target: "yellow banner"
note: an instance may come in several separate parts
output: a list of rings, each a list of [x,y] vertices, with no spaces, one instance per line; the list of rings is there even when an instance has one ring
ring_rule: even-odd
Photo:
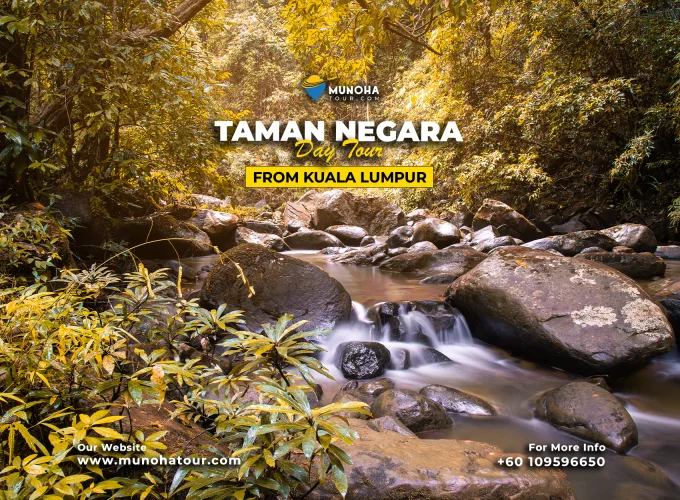
[[[342,167],[328,166],[246,166],[246,174],[245,187],[252,188],[356,188],[422,188],[433,187],[433,167],[413,167],[397,166],[387,167],[365,166],[346,166]]]

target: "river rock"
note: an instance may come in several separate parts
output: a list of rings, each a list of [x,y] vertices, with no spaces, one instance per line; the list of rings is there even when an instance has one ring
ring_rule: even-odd
[[[482,399],[450,387],[436,384],[425,386],[420,390],[420,394],[440,404],[446,411],[461,414],[484,416],[492,416],[496,414],[495,410],[492,406]]]
[[[281,226],[273,222],[268,221],[252,220],[246,220],[242,224],[247,228],[258,233],[271,234],[281,237],[283,233],[283,230]]]
[[[316,213],[314,220],[314,228],[322,230],[334,225],[352,225],[362,227],[371,234],[378,235],[387,234],[394,229],[405,224],[406,220],[402,211],[395,205],[380,197],[364,197],[356,196],[348,191],[337,189],[319,193],[315,199]]]
[[[328,255],[332,255],[334,256],[346,253],[350,251],[352,251],[352,249],[348,247],[327,247],[325,248],[319,252],[319,254]]]
[[[207,195],[201,194],[191,194],[191,198],[194,205],[209,207],[207,208],[212,209],[227,208],[231,203],[231,198],[222,199]]]
[[[419,241],[421,242],[415,243],[404,252],[399,252],[401,253],[411,252],[410,253],[429,250],[430,251],[435,251],[439,249],[435,244],[428,241]]]
[[[680,299],[676,298],[664,298],[659,300],[659,302],[664,308],[668,319],[673,329],[677,336],[680,332]]]
[[[412,360],[412,366],[416,367],[429,364],[452,363],[454,362],[445,355],[432,347],[425,347],[420,349],[411,356]]]
[[[374,417],[391,416],[397,419],[413,432],[442,429],[450,427],[452,423],[443,407],[439,404],[413,391],[405,390],[388,390],[379,395],[372,405],[371,410]]]
[[[251,244],[255,244],[279,252],[290,249],[286,242],[280,237],[273,234],[259,233],[245,227],[240,227],[236,229],[235,239],[236,245]]]
[[[400,247],[398,248],[389,248],[387,251],[387,256],[390,257],[394,257],[398,255],[401,255],[408,252],[410,250],[406,247]]]
[[[639,224],[628,223],[601,230],[602,233],[614,239],[618,245],[632,248],[638,252],[655,252],[657,247],[657,241],[653,231],[646,226]]]
[[[336,349],[334,362],[336,367],[341,370],[345,378],[354,379],[365,379],[374,378],[382,375],[389,366],[390,358],[390,352],[383,344],[376,342],[351,341],[341,343]]]
[[[449,245],[457,243],[461,240],[461,235],[457,227],[450,223],[436,218],[428,218],[415,223],[413,227],[413,235],[410,242],[415,243],[428,241],[434,244],[439,248],[443,248]]]
[[[449,284],[456,280],[458,276],[453,274],[445,273],[441,273],[423,279],[419,282],[422,284]]]
[[[565,223],[551,226],[551,230],[554,235],[558,235],[587,230],[589,229],[585,224],[578,219],[578,217],[574,217]]]
[[[375,266],[387,258],[387,247],[383,244],[375,244],[355,249],[351,249],[336,256],[331,259],[334,262],[350,265],[365,266]]]
[[[472,230],[477,230],[489,225],[494,226],[502,236],[511,236],[527,241],[535,240],[543,236],[540,230],[531,222],[512,208],[504,203],[491,199],[485,199],[482,205],[477,212],[474,217],[472,225]]]
[[[424,251],[404,254],[388,259],[379,266],[379,270],[391,272],[427,274],[438,274],[445,273],[457,276],[461,276],[471,270],[486,258],[487,255],[472,249],[458,248],[448,248],[435,251]]]
[[[475,336],[488,343],[511,350],[521,356],[581,374],[601,374],[624,373],[638,368],[651,358],[670,350],[674,340],[671,328],[662,311],[634,281],[605,265],[583,259],[573,259],[523,247],[509,247],[499,250],[449,287],[447,294],[466,317]]]
[[[500,233],[496,229],[495,227],[489,225],[468,234],[465,237],[463,242],[476,249],[485,245],[490,241],[500,237]]]
[[[388,390],[394,389],[395,385],[394,382],[386,378],[380,378],[378,379],[365,381],[353,380],[345,384],[340,390],[340,392],[348,392],[353,394],[361,401],[371,404],[379,395]]]
[[[361,240],[360,245],[361,246],[367,246],[372,244],[376,242],[376,240],[374,236],[366,236]]]
[[[580,255],[592,253],[598,253],[607,252],[603,249],[598,247],[587,247],[576,255]]]
[[[510,236],[502,236],[500,237],[494,238],[486,241],[482,244],[477,246],[475,250],[485,253],[490,253],[494,250],[501,247],[510,246],[515,246],[519,244],[518,241],[522,241],[514,238]]]
[[[387,246],[390,248],[395,248],[404,247],[409,245],[410,239],[413,234],[413,228],[410,226],[401,226],[391,231],[387,240]]]
[[[460,317],[459,312],[446,302],[433,300],[424,300],[422,301],[415,301],[409,302],[409,310],[419,312],[427,317],[435,331],[439,332],[453,328]]]
[[[261,331],[261,323],[275,323],[282,314],[292,314],[296,320],[308,320],[302,329],[332,329],[340,322],[348,320],[352,310],[351,298],[339,282],[314,265],[286,255],[281,255],[262,246],[253,244],[243,244],[226,252],[227,259],[213,267],[201,291],[201,306],[209,309],[216,308],[221,304],[226,304],[233,309],[243,311],[247,327],[254,331]],[[231,261],[238,263],[255,292],[251,297],[248,286],[243,283],[238,270]]]
[[[349,482],[346,500],[451,499],[525,499],[575,500],[575,494],[564,472],[554,468],[504,467],[497,465],[498,459],[505,456],[502,450],[494,446],[474,441],[463,441],[447,439],[423,439],[382,428],[376,429],[375,420],[353,420],[348,423],[362,437],[351,445],[337,444],[349,454],[353,465],[344,466]],[[331,481],[327,481],[308,496],[310,500],[327,500],[340,498]]]
[[[589,260],[601,263],[613,268],[634,279],[647,279],[656,276],[663,276],[666,269],[666,265],[662,258],[655,256],[650,252],[638,253],[604,252],[579,253],[576,258]]]
[[[435,216],[432,213],[425,209],[416,209],[406,214],[406,221],[415,223]]]
[[[411,437],[416,437],[416,434],[411,431],[403,424],[398,420],[388,415],[382,417],[371,419],[368,423],[368,427],[378,432],[384,432],[388,431]]]
[[[315,250],[320,250],[329,247],[341,247],[346,246],[336,237],[323,231],[315,230],[308,231],[299,231],[286,237],[284,240],[287,245],[292,249]]]
[[[635,423],[620,401],[606,390],[595,385],[585,382],[574,382],[546,392],[537,399],[535,410],[535,416],[548,422],[556,428],[584,439],[602,444],[620,453],[625,453],[638,443],[638,433]]]
[[[567,256],[574,256],[589,247],[599,247],[606,251],[612,250],[617,245],[616,241],[599,231],[588,230],[556,236],[539,239],[523,245],[525,247],[540,250],[555,250]]]
[[[176,280],[179,275],[180,269],[182,273],[182,281],[191,282],[195,281],[196,277],[196,274],[192,268],[185,263],[174,260],[170,260],[162,263],[161,267],[168,269],[167,275]]]
[[[311,190],[305,193],[298,201],[290,201],[286,203],[283,214],[284,223],[287,227],[290,233],[295,233],[300,227],[311,227],[314,225],[316,216],[316,204],[318,197],[318,192]]]
[[[635,253],[635,250],[629,247],[621,246],[617,246],[612,249],[612,252],[619,253]]]
[[[362,228],[357,226],[341,225],[327,227],[326,232],[335,236],[346,245],[353,246],[360,246],[363,239],[367,236],[367,232]]]
[[[666,260],[680,260],[680,246],[676,245],[669,245],[667,246],[657,246],[655,253],[657,256],[661,257]]]
[[[156,240],[163,240],[167,239],[171,241],[161,241],[145,244],[132,251],[143,258],[176,258],[178,253],[180,257],[208,255],[214,252],[209,236],[204,232],[192,224],[177,220],[169,214],[162,213],[149,217],[142,217],[122,219],[119,223],[116,233],[115,241],[127,241],[131,247]]]
[[[194,225],[206,233],[209,237],[212,243],[222,248],[233,246],[233,240],[239,219],[236,215],[212,210],[202,209],[194,211],[193,216],[186,221]]]

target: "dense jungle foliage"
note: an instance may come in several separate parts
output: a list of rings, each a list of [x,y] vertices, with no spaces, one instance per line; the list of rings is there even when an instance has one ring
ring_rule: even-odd
[[[223,0],[137,2],[133,0],[79,1],[14,0],[4,2],[0,20],[2,149],[0,167],[2,190],[16,201],[45,200],[54,186],[79,188],[101,196],[103,207],[146,199],[169,201],[193,191],[232,196],[241,191],[240,165],[290,163],[292,147],[240,147],[228,151],[216,144],[210,127],[212,119],[324,119],[457,120],[466,141],[462,145],[392,148],[384,163],[433,164],[438,170],[435,190],[388,193],[403,197],[407,207],[444,200],[474,208],[483,197],[494,196],[521,206],[564,204],[583,198],[620,205],[636,218],[655,210],[676,220],[680,212],[678,165],[679,2],[675,1],[591,0],[539,1],[406,0],[398,2],[333,0],[240,2]],[[381,86],[381,104],[353,106],[311,102],[296,85],[311,72],[343,82],[371,82]]]

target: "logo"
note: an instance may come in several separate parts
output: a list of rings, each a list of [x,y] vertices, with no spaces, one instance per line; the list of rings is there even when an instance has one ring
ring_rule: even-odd
[[[310,75],[307,79],[303,81],[302,86],[309,96],[315,101],[319,99],[325,90],[327,86],[326,82],[318,75]]]

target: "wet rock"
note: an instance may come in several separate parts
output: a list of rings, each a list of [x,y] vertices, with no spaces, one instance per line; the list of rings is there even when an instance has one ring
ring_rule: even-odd
[[[406,214],[406,222],[418,222],[435,216],[432,213],[425,209],[416,209]]]
[[[457,211],[459,212],[449,213],[441,216],[441,218],[451,223],[457,227],[462,231],[462,227],[467,227],[469,228],[472,224],[474,216],[471,212],[465,211]]]
[[[337,189],[323,192],[318,194],[315,201],[316,209],[314,221],[314,228],[322,230],[334,225],[350,225],[362,227],[370,234],[379,235],[387,234],[394,229],[405,224],[406,220],[402,211],[395,205],[380,197],[363,197],[355,196],[351,192]]]
[[[595,385],[611,393],[611,389],[609,385],[604,377],[597,376],[593,376],[586,379],[584,381]]]
[[[283,230],[281,226],[275,223],[267,221],[251,220],[247,220],[242,223],[245,227],[249,229],[258,233],[271,234],[281,237],[283,233]]]
[[[554,235],[558,235],[587,230],[589,228],[577,218],[579,217],[574,217],[565,223],[551,226],[551,230]]]
[[[457,227],[452,224],[436,218],[429,218],[415,223],[413,227],[413,235],[411,239],[412,243],[424,242],[428,241],[434,244],[439,248],[443,248],[449,245],[457,243],[461,240],[461,235]]]
[[[413,234],[413,228],[409,226],[402,226],[393,230],[389,235],[387,240],[387,244],[388,248],[395,248],[404,247],[409,245],[410,239]]]
[[[419,312],[423,314],[427,317],[435,331],[441,331],[448,330],[454,327],[459,316],[458,312],[450,305],[443,301],[426,300],[424,301],[416,301],[410,302],[410,310]]]
[[[498,248],[508,246],[513,246],[518,245],[517,240],[510,236],[502,236],[485,241],[483,244],[477,246],[476,249],[477,250],[484,253],[489,253]]]
[[[680,246],[676,245],[670,245],[666,246],[658,246],[654,254],[666,260],[676,260],[680,259]]]
[[[208,255],[214,252],[209,236],[204,232],[192,224],[177,220],[168,214],[158,214],[150,217],[127,218],[121,220],[116,231],[115,240],[128,242],[130,247],[145,244],[132,251],[142,258],[176,258],[178,253],[180,257]],[[167,239],[171,241],[154,241]]]
[[[375,420],[350,420],[350,426],[362,437],[351,445],[339,444],[349,455],[354,465],[345,467],[349,483],[346,500],[451,499],[501,499],[505,498],[530,499],[575,500],[575,494],[565,474],[558,469],[540,468],[505,468],[496,464],[499,458],[504,456],[503,451],[495,446],[474,441],[442,440],[426,440],[385,429],[375,430]],[[330,480],[318,488],[307,497],[312,500],[340,498]]]
[[[331,402],[335,403],[338,402],[342,403],[347,402],[353,402],[358,401],[366,403],[367,402],[360,399],[354,392],[346,391],[344,392],[338,392]],[[370,418],[370,416],[359,412],[347,411],[337,413],[337,415],[346,418],[352,418],[365,420]]]
[[[653,231],[646,226],[639,224],[634,224],[628,223],[601,230],[602,233],[610,237],[616,241],[617,245],[629,247],[638,252],[655,252],[657,247],[657,241]]]
[[[588,247],[581,251],[578,255],[593,253],[597,253],[606,252],[605,250],[599,247]]]
[[[314,225],[316,216],[316,205],[318,194],[315,190],[309,190],[299,200],[287,202],[283,213],[284,222],[290,232],[294,233],[302,227],[311,227]]]
[[[383,244],[375,244],[350,250],[330,259],[334,262],[350,265],[365,266],[375,266],[387,258],[387,247]]]
[[[410,352],[406,349],[392,349],[390,362],[389,369],[396,370],[408,370],[411,366]]]
[[[440,404],[446,411],[461,414],[488,416],[496,415],[495,409],[488,403],[482,399],[450,387],[435,384],[426,386],[420,390],[420,394]]]
[[[539,229],[530,221],[509,206],[499,201],[491,199],[485,199],[482,205],[477,212],[474,217],[472,225],[472,230],[477,230],[489,225],[495,226],[501,236],[510,236],[523,239],[525,241],[531,241],[542,237],[543,235]]]
[[[421,241],[414,244],[405,251],[412,253],[415,252],[430,250],[428,251],[435,251],[439,249],[435,244],[428,241]],[[405,253],[404,251],[400,253]]]
[[[379,395],[372,405],[371,410],[374,417],[391,416],[397,419],[413,432],[442,429],[450,427],[452,423],[443,407],[439,404],[411,390],[388,390]]]
[[[329,247],[341,247],[345,246],[337,237],[323,231],[315,230],[301,232],[300,231],[284,238],[285,243],[292,249],[319,250]]]
[[[613,248],[612,251],[618,253],[635,253],[635,250],[631,248],[623,246],[617,246]]]
[[[606,251],[612,250],[616,245],[616,241],[601,232],[588,230],[556,236],[539,239],[523,245],[525,247],[540,250],[555,250],[566,256],[573,256],[590,247],[599,247]]]
[[[422,284],[450,284],[457,279],[457,275],[446,273],[441,273],[425,278],[419,282]]]
[[[379,395],[388,390],[394,389],[395,385],[394,382],[386,378],[380,378],[378,379],[365,381],[353,380],[345,384],[340,390],[340,392],[349,392],[355,395],[362,401],[371,404]]]
[[[384,345],[377,342],[367,342],[354,341],[342,343],[337,347],[334,362],[336,367],[341,370],[345,378],[354,379],[366,379],[378,377],[383,374],[389,365],[390,359],[390,352]]]
[[[286,229],[289,234],[291,234],[295,233],[304,227],[303,222],[299,220],[292,220],[286,225]]]
[[[236,215],[212,210],[196,210],[187,222],[194,225],[206,233],[214,244],[222,248],[229,246],[232,242],[239,220]]]
[[[359,246],[364,238],[367,237],[367,232],[359,226],[339,225],[337,226],[332,226],[326,229],[326,232],[335,236],[346,245],[353,246]]]
[[[368,427],[378,432],[387,432],[385,431],[394,432],[406,436],[413,437],[417,436],[403,424],[399,420],[387,415],[379,418],[371,419],[368,423]]]
[[[360,245],[361,246],[367,246],[375,243],[376,241],[375,237],[373,236],[366,236],[361,240]]]
[[[489,225],[470,233],[465,237],[464,242],[474,248],[477,248],[484,245],[489,241],[491,241],[496,238],[501,237],[495,227]]]
[[[486,258],[486,255],[473,249],[455,248],[448,248],[443,250],[433,251],[425,251],[403,254],[389,259],[382,263],[379,268],[383,271],[407,273],[432,274],[438,274],[445,273],[457,276],[461,276],[471,270]]]
[[[601,263],[613,268],[634,279],[647,279],[656,276],[663,276],[666,269],[666,265],[662,259],[648,252],[640,253],[604,252],[579,254],[575,257]]]
[[[232,310],[244,310],[247,327],[253,331],[261,331],[261,323],[275,323],[282,314],[292,314],[296,320],[309,320],[301,329],[331,329],[340,322],[348,320],[352,310],[351,298],[340,283],[314,265],[285,255],[278,254],[260,245],[243,244],[226,252],[227,257],[240,265],[249,282],[255,290],[255,295],[249,297],[250,293],[248,286],[244,284],[236,267],[228,260],[214,266],[202,289],[201,296],[201,305],[209,309],[216,308],[221,304],[227,304]]]
[[[459,231],[460,231],[462,236],[466,236],[473,233],[472,229],[468,226],[459,226]]]
[[[466,317],[475,336],[486,342],[511,350],[521,356],[571,371],[586,374],[600,374],[625,373],[638,368],[655,356],[669,351],[673,343],[672,330],[662,311],[635,282],[607,266],[582,259],[572,259],[522,247],[509,247],[498,251],[449,287],[447,294]]]
[[[680,334],[680,300],[676,298],[665,298],[658,301],[663,307],[665,309],[666,315],[673,329],[676,334],[676,340]]]
[[[350,251],[352,251],[352,249],[348,247],[327,247],[325,248],[319,252],[319,254],[328,255],[338,255],[346,253]]]
[[[240,227],[236,229],[235,239],[236,245],[255,244],[279,252],[290,249],[284,240],[280,237],[273,234],[259,233],[245,227]]]
[[[620,453],[625,453],[638,443],[638,434],[636,425],[620,401],[606,390],[593,384],[582,382],[574,382],[547,392],[539,397],[536,404],[535,413],[536,417],[546,421],[555,427],[563,431],[587,440],[600,443]]]
[[[387,250],[387,256],[390,257],[394,257],[398,255],[401,255],[408,252],[408,248],[404,247],[400,247],[398,248],[391,248]]]
[[[414,367],[430,364],[453,363],[453,361],[445,355],[437,350],[431,347],[426,347],[417,352],[417,359],[418,360],[414,359],[413,364]],[[413,357],[416,358],[415,354]]]

